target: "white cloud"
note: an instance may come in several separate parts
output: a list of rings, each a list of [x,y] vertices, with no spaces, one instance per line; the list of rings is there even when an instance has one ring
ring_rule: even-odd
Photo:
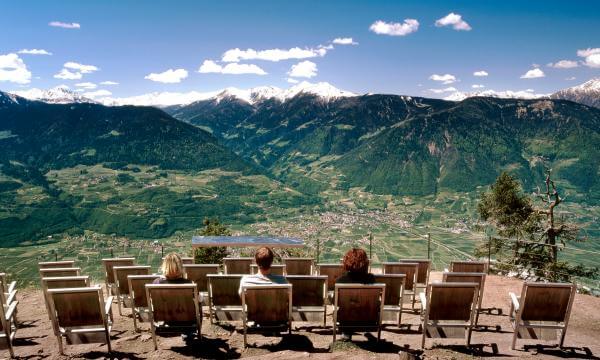
[[[96,66],[92,65],[84,65],[79,63],[73,62],[68,62],[63,65],[64,69],[65,68],[76,70],[84,74],[89,73],[91,73],[99,70]]]
[[[99,90],[91,92],[86,92],[82,94],[85,97],[92,99],[99,97],[104,97],[112,95],[112,92],[102,89],[100,90]]]
[[[80,29],[81,27],[79,23],[71,22],[73,23],[68,23],[57,21],[53,21],[48,24],[48,25],[52,27],[57,27],[69,29]]]
[[[238,48],[228,50],[223,54],[222,59],[223,62],[239,62],[243,60],[260,60],[277,62],[279,61],[293,59],[304,59],[324,56],[330,48],[321,46],[317,48],[303,48],[296,47],[288,49],[278,49],[256,50],[252,49],[242,50]]]
[[[457,90],[456,88],[452,87],[446,87],[448,88],[438,89],[429,89],[430,92],[437,94],[439,94],[447,92],[456,92]]]
[[[311,78],[317,75],[317,65],[313,62],[307,60],[297,63],[299,64],[292,65],[288,74],[291,77],[298,77]]]
[[[157,82],[166,83],[179,83],[188,76],[188,72],[184,69],[180,69],[172,70],[174,69],[169,69],[161,73],[151,73],[144,77],[146,79]]]
[[[18,51],[19,54],[38,55],[52,55],[52,53],[47,51],[48,50],[40,49],[22,49]]]
[[[578,67],[578,65],[577,61],[567,60],[561,60],[555,63],[550,63],[546,65],[549,67],[561,69],[566,69]]]
[[[461,15],[452,12],[444,17],[439,19],[435,21],[435,26],[439,27],[448,26],[452,26],[454,30],[461,31],[470,31],[472,28],[467,22],[463,20]]]
[[[0,82],[3,81],[11,82],[19,84],[26,84],[30,83],[31,79],[31,72],[28,70],[26,65],[23,61],[16,53],[10,53],[5,55],[0,55]]]
[[[485,86],[486,85],[478,84],[473,84],[471,87],[474,89],[484,88]]]
[[[577,50],[577,55],[584,58],[584,65],[594,68],[600,68],[600,48],[589,48],[587,49]]]
[[[63,68],[60,72],[54,75],[54,78],[68,80],[78,80],[82,78],[82,73],[80,72],[71,72],[70,70]]]
[[[574,77],[567,77],[569,78],[565,78],[565,80],[569,81],[576,80],[576,78]]]
[[[332,42],[333,44],[344,45],[358,45],[358,42],[353,41],[353,38],[349,37],[345,38],[335,38]]]
[[[299,83],[299,80],[298,80],[291,78],[287,78],[287,82],[292,84],[296,84]]]
[[[119,85],[119,83],[118,82],[110,81],[103,81],[99,83],[102,85]]]
[[[200,73],[210,73],[233,74],[237,75],[242,74],[248,74],[265,75],[267,74],[263,69],[256,65],[252,64],[248,64],[230,63],[223,66],[211,60],[205,60],[199,68],[198,71]]]
[[[450,84],[456,82],[457,80],[455,76],[450,74],[438,75],[439,74],[434,74],[430,76],[429,79],[435,81],[439,81],[443,83],[444,84]]]
[[[527,79],[540,78],[545,77],[545,76],[544,72],[540,69],[539,68],[535,68],[528,71],[519,78],[523,79]]]
[[[74,84],[76,85],[74,86],[79,87],[85,89],[94,89],[98,86],[97,85],[91,82],[85,82],[81,83]]]
[[[481,71],[476,71],[472,74],[475,76],[480,77],[485,77],[489,75],[487,71],[483,70],[479,70]]]
[[[369,30],[377,34],[383,35],[398,36],[404,36],[417,31],[419,27],[419,22],[415,19],[405,19],[403,23],[389,23],[379,20],[375,22],[370,26]]]
[[[487,90],[471,92],[455,92],[443,98],[446,100],[457,101],[461,101],[467,98],[477,96],[487,97],[506,98],[531,99],[535,99],[548,97],[550,94],[541,94],[535,93],[533,89],[520,90],[516,91],[510,90],[501,91],[497,91],[491,89]]]

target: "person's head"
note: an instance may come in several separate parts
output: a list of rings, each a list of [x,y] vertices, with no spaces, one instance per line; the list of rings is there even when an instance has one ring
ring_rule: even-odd
[[[364,250],[359,248],[351,248],[345,255],[343,259],[343,266],[345,271],[364,273],[368,273],[369,261],[368,256]]]
[[[256,251],[255,256],[255,261],[260,270],[266,271],[270,269],[272,263],[274,258],[274,254],[272,250],[270,248],[266,247],[261,247]]]
[[[162,265],[162,272],[165,277],[170,280],[183,278],[184,276],[182,261],[179,255],[175,253],[168,253],[164,259]]]

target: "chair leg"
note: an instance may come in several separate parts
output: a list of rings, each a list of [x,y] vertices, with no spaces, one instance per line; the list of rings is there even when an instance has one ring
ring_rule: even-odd
[[[333,328],[333,339],[332,346],[335,345],[336,339],[336,333],[337,327],[334,321]]]
[[[110,335],[108,331],[106,331],[106,336],[108,352],[110,353],[112,352],[112,348],[110,339]]]
[[[7,342],[9,354],[11,359],[15,357],[14,352],[14,350],[12,345],[12,341],[8,336],[7,338]]]
[[[516,344],[519,328],[516,323],[514,329],[514,333],[513,337],[511,349],[514,350],[516,350]]]
[[[155,331],[156,331],[155,326],[153,322],[153,319],[151,319],[152,323],[151,324],[151,332],[154,345],[155,350],[158,350],[158,346],[157,339]]]
[[[57,335],[57,339],[59,348],[59,352],[61,355],[65,355],[64,352],[64,350],[62,341],[62,337],[59,335]]]
[[[421,349],[425,350],[426,333],[426,329],[425,324],[423,324],[422,329],[423,334],[422,335]]]
[[[467,335],[467,339],[466,344],[469,349],[470,346],[471,339],[472,333],[472,327],[469,327],[468,330]]]
[[[564,342],[566,334],[566,327],[561,330],[561,335],[560,337],[559,348],[561,348],[562,350]]]
[[[381,338],[381,324],[378,328],[377,343],[379,343]]]
[[[247,325],[245,321],[244,322],[244,329],[243,327],[244,335],[243,341],[244,343],[244,349],[248,348],[247,347]]]
[[[137,326],[137,314],[135,306],[133,307],[132,308],[132,315],[133,319],[134,329],[135,332],[139,332],[139,330]]]

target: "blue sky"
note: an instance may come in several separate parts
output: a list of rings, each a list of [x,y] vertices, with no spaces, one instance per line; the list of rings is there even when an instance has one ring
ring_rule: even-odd
[[[537,93],[548,93],[600,76],[600,1],[244,1],[35,1],[21,0],[3,4],[0,14],[0,29],[3,34],[0,44],[0,89],[9,91],[51,87],[64,84],[76,89],[75,84],[90,83],[85,91],[109,90],[115,98],[154,92],[210,91],[230,86],[245,88],[263,85],[273,85],[286,88],[296,81],[326,81],[340,88],[358,93],[391,93],[443,98],[454,89],[464,91],[491,89],[499,91],[532,89]],[[292,57],[275,62],[273,52],[253,54],[248,49],[259,50],[282,49],[281,57]],[[243,51],[242,59],[222,58],[226,51],[238,48]],[[19,54],[19,50],[43,49],[53,55]],[[355,45],[331,44],[335,38],[351,38]],[[55,78],[63,69],[77,79]],[[304,55],[290,54],[292,48],[299,48]],[[486,71],[487,76],[473,76],[475,71]],[[207,59],[214,62],[205,64],[204,72],[197,72]],[[548,66],[563,60],[562,68]],[[225,74],[216,72],[251,72],[242,74]],[[118,85],[101,85],[106,81],[118,82]],[[62,26],[50,26],[50,22],[62,22]],[[175,71],[171,74],[160,74],[170,69]],[[430,90],[450,89],[438,93]],[[472,85],[484,85],[477,90]],[[528,78],[521,78],[530,70]],[[295,71],[291,68],[302,63]]]

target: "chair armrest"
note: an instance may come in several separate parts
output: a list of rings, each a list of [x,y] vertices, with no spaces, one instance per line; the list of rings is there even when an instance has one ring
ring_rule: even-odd
[[[16,281],[12,281],[9,286],[7,292],[10,293],[14,291],[16,286]]]
[[[105,314],[109,314],[112,308],[113,296],[109,296],[106,300],[105,305]]]
[[[9,307],[5,315],[6,319],[6,321],[9,321],[14,315],[14,311],[15,313],[18,302],[15,301],[9,305]]]
[[[513,308],[514,308],[515,312],[519,311],[520,304],[519,303],[519,299],[514,293],[510,292],[509,291],[509,295],[511,299],[511,303]]]
[[[6,304],[8,305],[15,301],[16,300],[16,296],[17,292],[16,290],[12,290],[14,291],[10,292],[6,298]]]
[[[427,306],[426,300],[426,296],[424,292],[420,293],[419,294],[421,305],[422,310],[426,310]]]

